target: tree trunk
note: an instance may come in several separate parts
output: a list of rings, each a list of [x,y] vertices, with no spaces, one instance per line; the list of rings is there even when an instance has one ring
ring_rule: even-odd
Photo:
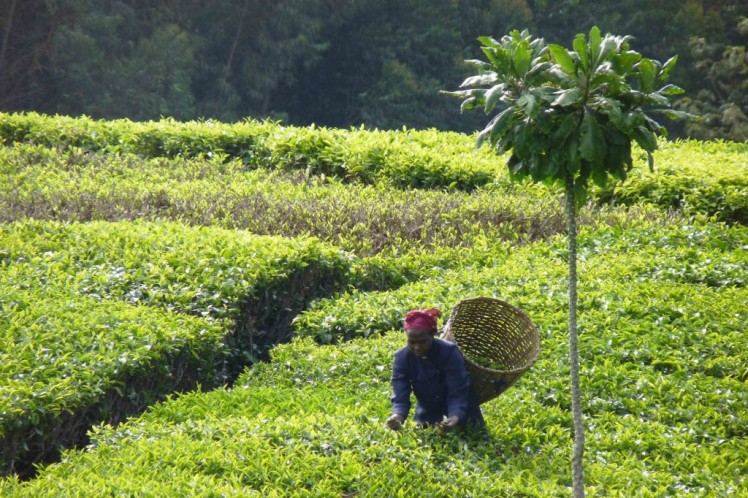
[[[249,0],[246,0],[243,6],[237,30],[234,37],[230,50],[227,61],[224,68],[224,77],[228,79],[230,75],[233,62],[236,52],[248,8]]]
[[[2,42],[0,45],[0,102],[4,102],[7,97],[6,93],[7,89],[7,83],[9,80],[9,73],[7,70],[7,57],[10,41],[11,32],[16,4],[16,0],[13,0],[8,8],[6,13],[5,24],[3,27]]]
[[[571,371],[571,386],[574,438],[574,442],[572,458],[573,494],[576,498],[584,497],[585,493],[584,488],[583,461],[584,445],[584,430],[582,418],[579,372],[579,357],[576,313],[577,309],[577,248],[576,205],[574,179],[571,174],[567,173],[565,196],[569,247],[569,356]]]

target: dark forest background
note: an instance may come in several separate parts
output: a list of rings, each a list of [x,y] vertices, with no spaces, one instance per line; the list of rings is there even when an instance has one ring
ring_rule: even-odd
[[[677,53],[680,59],[670,81],[687,90],[676,106],[702,116],[702,120],[670,129],[673,135],[706,139],[723,138],[740,141],[748,140],[748,0],[283,0],[271,1],[249,0],[0,0],[0,111],[32,111],[110,119],[150,120],[168,116],[179,120],[210,119],[231,122],[251,117],[278,119],[288,124],[345,127],[363,125],[385,129],[408,127],[473,132],[486,120],[478,111],[459,115],[459,102],[438,92],[457,88],[469,71],[463,59],[481,58],[477,36],[501,37],[513,28],[526,29],[550,42],[570,46],[574,35],[598,24],[603,32],[633,36],[632,47],[646,56],[664,61]]]

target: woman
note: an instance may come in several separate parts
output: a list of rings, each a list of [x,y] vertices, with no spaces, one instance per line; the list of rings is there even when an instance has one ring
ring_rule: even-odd
[[[392,414],[387,420],[387,426],[394,430],[400,429],[411,408],[410,394],[414,392],[416,400],[415,422],[423,426],[435,425],[447,433],[458,426],[473,425],[484,428],[485,424],[477,399],[470,389],[470,382],[463,357],[456,345],[436,338],[438,309],[412,310],[406,314],[404,327],[408,345],[395,353],[392,377]]]

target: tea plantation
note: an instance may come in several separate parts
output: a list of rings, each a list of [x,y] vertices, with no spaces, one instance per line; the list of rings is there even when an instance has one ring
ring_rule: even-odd
[[[295,128],[269,122],[203,123],[105,121],[26,114],[0,115],[0,496],[45,496],[393,496],[478,497],[571,495],[571,425],[567,329],[567,252],[560,192],[545,186],[510,183],[502,159],[474,146],[474,137],[435,131]],[[662,143],[652,175],[640,156],[627,183],[596,190],[580,214],[579,263],[581,376],[586,433],[585,480],[589,496],[748,496],[748,254],[748,144],[688,142]],[[402,316],[412,307],[435,306],[446,314],[461,298],[496,296],[522,308],[539,328],[543,350],[537,364],[503,395],[482,405],[489,433],[442,433],[407,423],[400,433],[387,430],[392,354],[403,345]]]

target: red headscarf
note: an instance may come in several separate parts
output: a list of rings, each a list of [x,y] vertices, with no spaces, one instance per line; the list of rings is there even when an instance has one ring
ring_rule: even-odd
[[[406,332],[414,329],[430,331],[433,335],[437,333],[437,318],[439,314],[439,310],[435,308],[430,309],[414,310],[408,312],[405,317],[405,323],[404,328]]]

